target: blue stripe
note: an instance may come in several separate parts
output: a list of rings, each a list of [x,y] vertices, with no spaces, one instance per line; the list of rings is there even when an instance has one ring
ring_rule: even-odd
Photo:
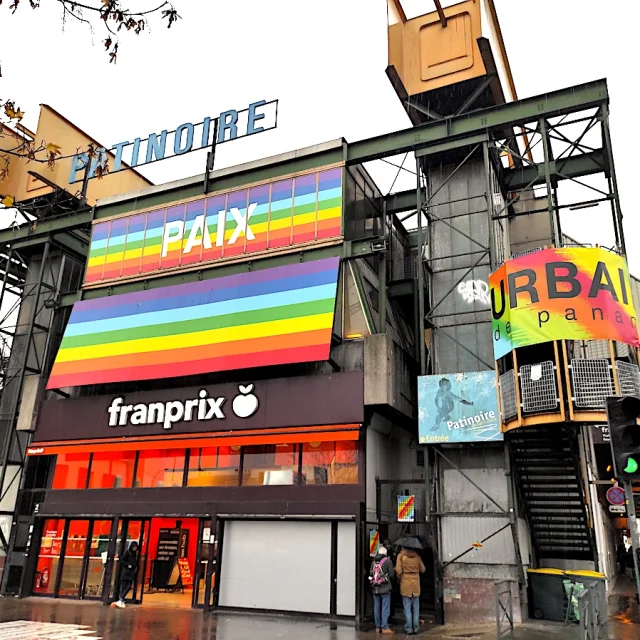
[[[68,327],[65,332],[65,337],[93,334],[109,331],[121,330],[167,323],[194,320],[240,312],[245,312],[334,298],[336,294],[336,282],[328,284],[276,293],[264,294],[246,298],[236,298],[232,300],[152,312],[73,324]]]
[[[175,296],[131,304],[127,304],[83,311],[75,306],[69,320],[69,325],[158,311],[174,310],[180,308],[253,297],[258,295],[281,292],[327,284],[335,283],[337,275],[335,268],[329,268],[329,270],[254,284],[202,292],[195,295],[190,293],[188,286],[180,287],[180,293]]]

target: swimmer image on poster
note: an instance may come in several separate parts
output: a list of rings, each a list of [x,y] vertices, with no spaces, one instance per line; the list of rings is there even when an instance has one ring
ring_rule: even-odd
[[[435,397],[436,416],[434,424],[430,431],[438,431],[442,424],[446,424],[450,420],[450,416],[454,408],[454,400],[465,405],[473,405],[473,402],[465,399],[453,393],[451,389],[451,383],[448,378],[444,377],[439,380],[439,388]]]

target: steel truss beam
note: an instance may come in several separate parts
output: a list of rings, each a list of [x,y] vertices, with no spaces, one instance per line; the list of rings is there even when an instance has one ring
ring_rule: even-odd
[[[349,144],[347,148],[347,164],[357,164],[425,148],[434,143],[480,133],[487,131],[494,134],[546,118],[550,118],[599,106],[608,101],[608,91],[605,79],[530,98],[458,116],[447,117],[442,120],[427,123],[408,129]]]

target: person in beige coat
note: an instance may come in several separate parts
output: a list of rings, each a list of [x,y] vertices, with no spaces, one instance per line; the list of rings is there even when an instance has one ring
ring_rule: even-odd
[[[419,608],[420,586],[420,573],[424,573],[426,569],[420,557],[414,550],[404,548],[398,556],[395,569],[397,575],[400,582],[400,592],[402,597],[405,620],[405,631],[407,635],[414,635],[418,633],[419,629]]]

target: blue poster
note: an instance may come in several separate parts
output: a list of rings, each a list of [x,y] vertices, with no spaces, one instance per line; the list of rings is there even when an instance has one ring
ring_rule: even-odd
[[[483,442],[503,440],[503,435],[500,431],[499,421],[495,371],[475,372],[435,375],[418,377],[419,433],[420,444],[455,442]]]

